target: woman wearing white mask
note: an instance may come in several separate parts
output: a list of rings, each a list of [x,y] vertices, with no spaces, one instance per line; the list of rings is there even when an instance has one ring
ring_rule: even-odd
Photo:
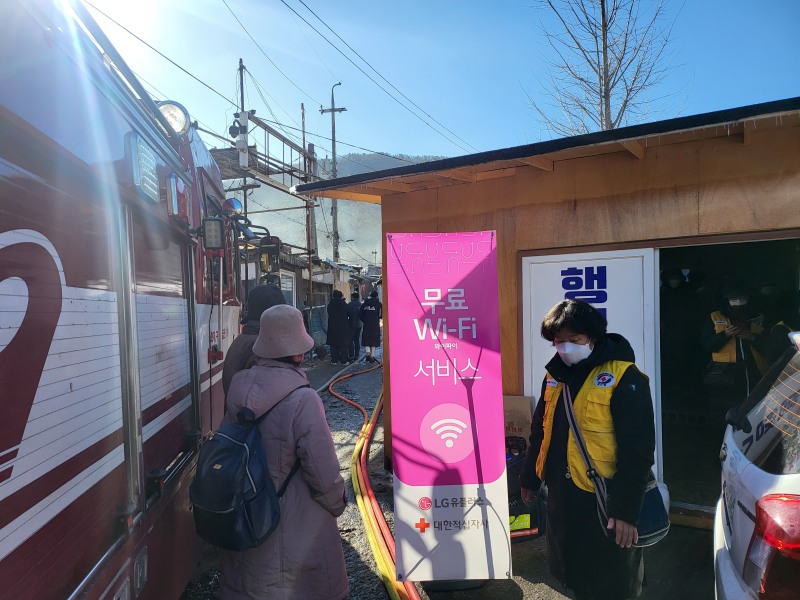
[[[634,353],[628,341],[620,335],[607,332],[607,320],[596,308],[581,300],[564,300],[549,310],[542,323],[540,335],[555,345],[556,353],[547,365],[540,401],[534,412],[529,451],[521,479],[523,500],[531,502],[543,481],[548,486],[547,533],[549,564],[554,575],[573,591],[577,600],[622,600],[640,597],[644,575],[642,549],[631,547],[638,539],[636,525],[654,456],[655,432],[651,397],[647,378],[634,364]],[[603,477],[610,478],[608,505],[609,518],[605,531],[599,523],[594,489],[570,430],[564,405],[564,386],[569,389],[577,422],[596,469]]]

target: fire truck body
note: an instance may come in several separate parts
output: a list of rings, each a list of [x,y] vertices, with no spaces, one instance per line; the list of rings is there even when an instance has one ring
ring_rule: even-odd
[[[176,135],[83,8],[54,0],[9,0],[0,7],[0,259],[0,591],[7,598],[177,598],[185,585],[200,552],[187,496],[198,443],[222,418],[221,359],[238,327],[237,262],[218,169],[193,128]],[[205,216],[224,219],[225,250],[211,257],[195,233]]]

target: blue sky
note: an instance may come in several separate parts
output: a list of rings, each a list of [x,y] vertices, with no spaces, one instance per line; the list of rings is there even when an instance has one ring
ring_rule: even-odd
[[[530,106],[528,96],[542,100],[547,72],[543,60],[548,50],[538,25],[553,27],[552,17],[536,6],[538,0],[439,0],[392,2],[377,0],[303,1],[376,70],[429,115],[418,119],[388,96],[288,8],[292,7],[397,97],[402,97],[365,65],[297,0],[88,0],[219,92],[203,87],[101,15],[95,13],[98,22],[130,66],[156,98],[180,101],[204,127],[225,135],[239,101],[237,68],[240,56],[259,87],[249,77],[245,84],[247,103],[260,117],[287,125],[286,133],[299,136],[301,102],[305,103],[308,140],[316,143],[321,157],[330,153],[330,141],[313,136],[330,137],[330,115],[320,115],[320,105],[330,106],[331,86],[337,82],[336,105],[348,109],[336,119],[337,155],[364,151],[359,148],[395,154],[455,156],[536,142],[553,137]],[[699,113],[800,96],[800,0],[667,0],[670,16],[674,21],[671,74],[652,95],[670,98],[652,120]],[[380,246],[379,208],[340,201],[341,239],[355,239],[341,248],[342,260],[365,265]],[[306,245],[301,210],[270,214],[266,226],[290,243]],[[253,197],[264,206],[275,207],[298,202],[263,188]],[[322,256],[332,256],[322,209],[318,209]],[[233,10],[260,47],[247,36],[228,8]],[[438,133],[422,121],[452,132]],[[209,145],[223,145],[208,136]]]
[[[304,1],[340,36],[406,96],[466,142],[454,144],[425,125],[378,88],[278,0],[225,0],[268,56],[295,84],[290,83],[247,36],[221,0],[88,0],[227,97],[237,99],[236,68],[240,57],[266,93],[277,121],[299,128],[301,102],[305,102],[307,130],[330,137],[330,117],[319,113],[320,103],[329,106],[331,86],[340,80],[335,103],[348,109],[337,118],[337,140],[388,153],[452,156],[519,145],[552,137],[529,106],[527,94],[540,99],[546,74],[541,58],[548,51],[536,22],[551,23],[547,13],[532,7],[536,0],[391,2],[351,0],[336,2]],[[656,94],[675,94],[668,110],[655,118],[700,113],[800,95],[800,2],[793,0],[689,0],[669,3],[675,21],[673,71]],[[191,114],[222,134],[230,123],[233,107],[161,58],[99,14],[96,18],[134,71],[163,94],[186,105]],[[350,51],[297,0],[284,0],[351,56]],[[253,83],[245,83],[250,105],[264,118],[272,118]],[[339,155],[348,152],[348,146],[337,146]],[[384,87],[391,88],[365,67]],[[321,148],[331,144],[318,139]]]

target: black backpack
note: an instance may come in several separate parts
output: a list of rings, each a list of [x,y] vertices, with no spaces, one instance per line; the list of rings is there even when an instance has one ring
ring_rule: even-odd
[[[281,513],[279,500],[300,465],[298,458],[279,491],[275,489],[269,470],[259,425],[279,403],[277,403],[258,419],[250,409],[242,408],[237,415],[237,422],[223,425],[201,445],[195,477],[189,488],[197,534],[204,540],[216,546],[237,551],[255,547],[264,542],[278,525]]]

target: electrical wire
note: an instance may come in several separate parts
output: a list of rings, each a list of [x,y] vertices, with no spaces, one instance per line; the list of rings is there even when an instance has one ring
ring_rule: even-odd
[[[302,0],[297,0],[313,15],[351,51],[371,69],[375,73],[384,81],[415,107],[449,133],[468,146],[477,153],[477,149],[444,125],[418,105],[388,80],[363,57],[354,49],[320,17]]]
[[[226,0],[222,0],[223,3],[235,19],[242,29],[251,40],[254,43],[261,53],[284,78],[303,94],[315,103],[319,102],[300,87],[287,75],[280,69],[277,65],[266,53],[245,27],[233,10],[231,9]]]
[[[107,14],[92,4],[87,0],[83,0],[85,4],[89,6],[113,23],[128,33],[174,66],[199,83],[226,101],[230,103],[231,101],[215,89],[197,77],[141,38],[122,25]]]
[[[277,122],[278,119],[265,97],[268,96],[289,118],[295,125],[298,125],[297,121],[293,118],[289,112],[287,111],[267,92],[263,88],[249,69],[245,68],[245,72],[249,75],[250,79],[255,86],[258,93],[270,113]],[[284,133],[289,137],[299,140],[298,136],[292,134],[285,130]],[[283,125],[279,126],[283,129]]]
[[[348,242],[344,241],[341,243],[343,243],[349,248],[351,252],[360,258],[368,264],[371,262],[369,260],[365,258],[353,249],[353,248]]]
[[[306,32],[299,24],[297,20],[293,14],[292,18],[296,26],[306,41],[309,47],[311,47],[317,57],[320,61],[330,73],[334,81],[339,81],[342,79],[335,74],[334,73],[316,49],[314,45],[306,34]]]
[[[110,16],[89,2],[89,0],[84,0],[85,4],[96,11],[118,27],[136,39],[184,73],[211,91],[222,99],[237,111],[241,109],[237,103],[226,97],[218,91],[183,67]],[[409,164],[417,164],[416,162],[383,152],[367,148],[340,140],[336,140],[338,144],[365,151],[369,153],[396,159]],[[286,130],[290,130],[302,132],[300,128],[294,127],[281,123],[276,120],[272,121],[264,119],[265,122],[275,125]],[[323,135],[310,132],[306,132],[306,135],[332,142],[332,138]],[[376,170],[361,164],[372,172]],[[238,93],[238,76],[237,79],[237,91]]]
[[[148,43],[129,29],[98,8],[87,0],[83,0],[85,4],[95,10],[129,35],[135,38],[172,65],[205,87],[224,100],[237,111],[240,109],[238,104],[218,91],[201,79],[183,67],[152,45]],[[373,150],[337,139],[336,143],[370,153],[397,159],[410,164],[417,164],[413,161],[404,159],[377,150]],[[276,120],[272,121],[263,118],[263,122],[296,131],[302,131],[300,128],[287,125]],[[329,141],[333,140],[323,135],[306,131],[306,135]],[[312,98],[313,102],[318,102]]]
[[[418,164],[417,162],[402,158],[398,156],[387,153],[366,148],[337,139],[336,142],[338,145],[342,145],[362,150],[369,153],[391,158],[410,164]],[[326,140],[331,142],[333,138],[318,134],[307,131],[306,135]],[[297,131],[301,131],[299,128],[293,127],[264,119],[262,120],[265,122],[281,126]]]
[[[415,117],[435,132],[451,143],[465,152],[469,152],[470,149],[458,143],[437,129],[402,102],[365,71],[332,42],[310,23],[284,0],[280,1],[302,20],[327,42],[349,62],[354,66],[365,76],[397,103]]]

